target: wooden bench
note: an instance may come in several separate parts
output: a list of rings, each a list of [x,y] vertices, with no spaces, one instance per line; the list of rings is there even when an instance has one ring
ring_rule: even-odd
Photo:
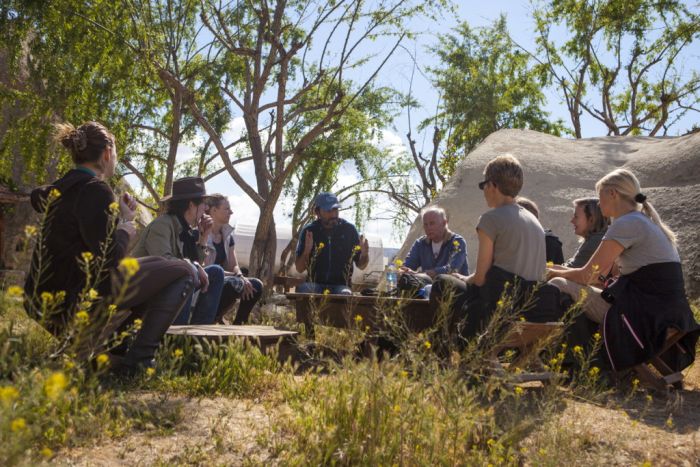
[[[562,322],[535,323],[530,322],[516,322],[510,328],[502,340],[491,349],[488,359],[491,371],[498,376],[503,376],[516,383],[522,383],[532,381],[548,382],[555,377],[555,373],[546,370],[544,364],[541,360],[539,354],[545,344],[559,333],[563,332],[564,326]],[[513,349],[518,351],[516,358],[508,364],[501,363],[499,356],[502,352]],[[515,372],[516,367],[519,370],[530,370]]]
[[[664,354],[675,346],[678,346],[679,351],[685,353],[685,350],[677,343],[687,334],[673,328],[668,328],[666,340],[660,352],[645,363],[637,365],[632,368],[632,372],[637,376],[641,383],[656,390],[664,392],[670,389],[682,389],[683,385],[683,376],[680,371],[676,372],[665,363],[662,358]]]
[[[348,328],[359,327],[373,332],[387,329],[385,317],[398,309],[403,322],[411,331],[419,332],[432,326],[434,319],[433,312],[429,306],[429,301],[425,299],[409,299],[390,297],[378,297],[355,295],[287,293],[286,297],[295,303],[296,319],[298,323],[304,324],[306,333],[311,337],[315,334],[313,328],[315,324],[322,324],[340,328]]]
[[[196,338],[211,340],[222,342],[229,339],[245,339],[250,341],[261,348],[263,352],[272,347],[279,347],[279,359],[283,362],[292,350],[294,336],[299,334],[295,331],[291,331],[279,329],[272,326],[244,325],[171,325],[166,334],[173,336],[190,336]]]
[[[303,278],[289,276],[276,275],[274,278],[273,285],[277,285],[282,286],[284,293],[288,293],[291,288],[296,288],[300,284],[304,282]]]

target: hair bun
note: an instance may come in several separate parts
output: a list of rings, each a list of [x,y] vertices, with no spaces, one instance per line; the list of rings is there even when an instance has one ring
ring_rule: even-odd
[[[635,196],[634,200],[638,203],[643,203],[647,200],[647,196],[641,193],[639,193]]]
[[[87,147],[87,134],[83,129],[79,128],[71,132],[70,137],[73,147],[76,153],[85,150]]]

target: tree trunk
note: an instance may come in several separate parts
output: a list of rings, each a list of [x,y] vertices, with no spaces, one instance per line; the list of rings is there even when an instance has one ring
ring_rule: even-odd
[[[273,214],[273,210],[276,202],[267,202],[261,212],[257,226],[249,261],[249,269],[252,276],[257,277],[267,285],[273,284],[274,269],[276,250],[276,227]]]

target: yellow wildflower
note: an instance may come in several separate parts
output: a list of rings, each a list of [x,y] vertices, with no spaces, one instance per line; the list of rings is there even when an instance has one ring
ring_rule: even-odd
[[[408,374],[408,372],[404,370],[402,370],[400,374],[402,378],[407,378]]]
[[[111,203],[110,202],[109,209],[110,211],[115,214],[119,213],[119,203],[115,201]]]
[[[453,241],[453,246],[458,247],[459,247],[459,242],[456,240]]]
[[[62,372],[53,372],[46,381],[44,385],[44,390],[48,398],[52,400],[55,400],[62,395],[67,385],[67,379]]]
[[[497,307],[502,307],[504,303],[505,302],[501,299],[500,298],[497,302]]]
[[[398,268],[402,267],[403,265],[403,261],[400,259],[396,259],[394,262],[395,266]]]
[[[393,410],[395,413],[399,413],[401,410],[400,405],[396,404],[395,406],[394,404]]]
[[[585,301],[587,297],[588,293],[588,290],[584,288],[585,289],[580,289],[579,294],[579,300],[581,301]]]
[[[99,299],[99,294],[95,289],[91,288],[88,292],[88,298],[91,300],[96,300],[98,297]]]
[[[652,402],[653,398],[650,394],[647,394],[646,397],[647,402]]]
[[[519,319],[519,321],[523,322],[525,321],[525,317],[524,316],[520,316]]]
[[[26,427],[26,423],[25,419],[20,417],[11,421],[11,430],[14,432],[20,431],[25,429]]]
[[[538,451],[539,454],[543,456],[547,454],[547,450],[544,448],[540,448]]]
[[[65,365],[64,365],[67,370],[70,370],[74,368],[75,366],[74,362],[70,360],[66,361]]]
[[[633,389],[636,389],[640,383],[640,380],[636,378],[632,380],[632,385]]]
[[[121,260],[119,266],[120,270],[128,277],[132,276],[139,270],[140,266],[138,262],[135,258],[131,257],[126,257]]]
[[[356,315],[354,319],[357,324],[359,324],[361,323],[363,319],[361,315],[357,314],[359,315]]]
[[[85,310],[81,310],[76,313],[75,318],[76,323],[83,325],[89,323],[89,315]]]
[[[98,355],[96,360],[97,360],[98,365],[102,366],[109,362],[109,356],[103,353],[102,353]]]
[[[61,291],[57,291],[54,296],[55,302],[58,304],[62,303],[64,301],[66,294],[66,292],[62,290]]]
[[[496,443],[497,442],[493,439],[491,438],[487,440],[487,445],[490,447],[494,446]]]
[[[353,251],[355,251],[356,252],[361,250],[361,246],[360,245],[356,245],[353,249]]]
[[[83,252],[82,251],[81,256],[82,258],[85,263],[88,263],[93,260],[94,256],[91,252],[87,251]]]
[[[429,341],[425,341],[423,345],[424,345],[425,348],[429,350],[431,347],[431,343]]]
[[[154,368],[151,367],[146,370],[146,374],[148,377],[152,377],[156,372],[155,368]]]
[[[668,418],[666,421],[666,426],[669,428],[673,428],[674,424],[673,420],[673,416],[671,415],[670,414]]]
[[[546,263],[546,267],[548,268],[552,268],[554,265],[555,264],[551,261],[547,261]]]
[[[319,242],[318,246],[317,244],[317,249],[320,250],[324,248],[325,247],[325,243],[323,242]]]
[[[7,386],[0,387],[0,400],[4,405],[8,406],[15,400],[19,397],[19,391],[14,387],[9,385]]]
[[[175,358],[179,358],[183,356],[184,353],[183,350],[178,348],[174,350],[173,355]]]
[[[46,447],[44,447],[40,452],[43,457],[47,458],[47,459],[52,457],[53,456],[53,452],[50,448]]]
[[[135,319],[133,325],[135,330],[140,330],[143,323],[144,322],[140,319]]]
[[[31,237],[32,237],[37,233],[37,229],[36,226],[32,225],[26,225],[24,231],[26,236]]]
[[[593,335],[593,337],[595,341],[599,341],[601,338],[601,334],[597,332]]]
[[[117,306],[114,304],[110,304],[107,309],[109,315],[113,315],[117,310]]]
[[[516,386],[514,390],[515,395],[518,396],[522,395],[523,391],[523,388],[519,386]]]
[[[10,286],[7,290],[7,294],[11,297],[20,297],[22,296],[24,292],[22,288],[18,286]]]
[[[584,349],[580,346],[576,345],[573,349],[574,354],[581,354],[583,350]]]
[[[60,197],[61,195],[60,191],[58,189],[54,188],[52,189],[51,189],[48,196],[48,200],[51,201],[52,201]]]
[[[323,290],[323,295],[328,295],[330,294],[330,290],[326,288],[326,289]]]
[[[557,365],[558,361],[558,359],[556,358],[551,358],[549,362],[550,366],[554,366]]]
[[[597,377],[600,371],[600,369],[599,368],[594,366],[595,367],[591,367],[589,371],[589,376],[593,377],[593,378]]]
[[[54,297],[52,296],[54,295],[49,292],[42,292],[41,295],[42,304],[46,305],[51,303],[52,302]]]

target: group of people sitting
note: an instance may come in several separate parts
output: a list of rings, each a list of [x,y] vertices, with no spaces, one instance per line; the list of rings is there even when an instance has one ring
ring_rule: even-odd
[[[489,209],[477,221],[478,250],[475,270],[470,275],[467,260],[467,246],[463,237],[449,229],[446,211],[438,206],[426,207],[421,213],[425,234],[416,240],[400,268],[399,289],[410,293],[430,285],[429,297],[433,310],[449,308],[451,325],[464,343],[484,330],[496,311],[504,292],[517,295],[515,309],[522,305],[528,291],[537,291],[534,303],[518,311],[528,321],[548,322],[561,319],[567,305],[582,300],[583,319],[602,331],[603,347],[611,370],[624,368],[646,361],[662,348],[669,328],[689,331],[667,363],[676,368],[683,368],[693,361],[698,328],[687,300],[675,235],[659,217],[633,173],[624,169],[614,170],[599,180],[595,187],[599,197],[574,199],[571,223],[581,243],[571,258],[564,262],[560,240],[539,223],[537,204],[519,196],[524,180],[522,167],[515,157],[506,154],[489,161],[484,170],[484,180],[478,184]],[[353,263],[362,268],[366,261],[366,247],[350,224],[338,218],[339,205],[333,195],[324,193],[316,204],[317,221],[308,228],[297,249],[297,271],[302,272],[314,263],[309,276],[312,283],[306,283],[297,291],[343,293],[349,295]],[[345,247],[331,251],[338,243]]]
[[[151,365],[161,338],[171,324],[219,324],[238,299],[240,303],[232,323],[243,324],[263,292],[262,281],[244,276],[236,258],[230,204],[223,195],[207,195],[202,178],[188,177],[174,181],[171,195],[163,199],[165,211],[144,229],[131,253],[139,265],[130,276],[121,265],[136,234],[134,222],[136,204],[128,194],[116,198],[106,181],[114,174],[117,162],[115,137],[101,124],[90,121],[80,126],[58,125],[57,140],[69,150],[76,167],[50,185],[36,189],[31,197],[35,210],[46,213],[41,244],[37,246],[25,286],[27,311],[57,336],[65,332],[84,303],[86,281],[94,281],[96,297],[122,296],[116,312],[110,312],[102,335],[119,335],[139,322],[135,336],[109,351],[113,369],[131,374]],[[524,289],[547,279],[546,288],[566,294],[576,301],[586,291],[583,308],[587,320],[601,324],[605,346],[613,368],[643,361],[661,347],[669,326],[686,331],[696,326],[686,296],[674,233],[662,222],[632,173],[621,169],[608,174],[596,183],[597,198],[575,199],[572,224],[582,243],[572,258],[564,263],[559,240],[541,227],[536,204],[518,196],[523,185],[523,170],[517,159],[508,155],[490,160],[478,185],[489,208],[477,222],[478,249],[475,271],[469,271],[465,238],[449,230],[446,210],[434,205],[421,212],[425,235],[415,241],[400,270],[399,289],[414,290],[432,284],[429,297],[432,306],[450,308],[456,330],[465,340],[477,335],[489,321],[507,284],[520,284]],[[308,280],[296,292],[350,294],[353,266],[363,269],[369,262],[369,244],[351,223],[339,218],[339,200],[331,193],[321,193],[315,201],[316,220],[302,230],[297,244],[295,267],[299,273],[307,272]],[[686,354],[678,357],[680,366],[693,360],[696,336],[680,342]],[[61,294],[62,304],[48,315],[44,293]],[[108,273],[95,278],[90,271],[92,257],[104,256],[103,267]],[[536,308],[524,316],[533,321],[558,319]],[[603,286],[612,278],[617,278],[613,286]]]

